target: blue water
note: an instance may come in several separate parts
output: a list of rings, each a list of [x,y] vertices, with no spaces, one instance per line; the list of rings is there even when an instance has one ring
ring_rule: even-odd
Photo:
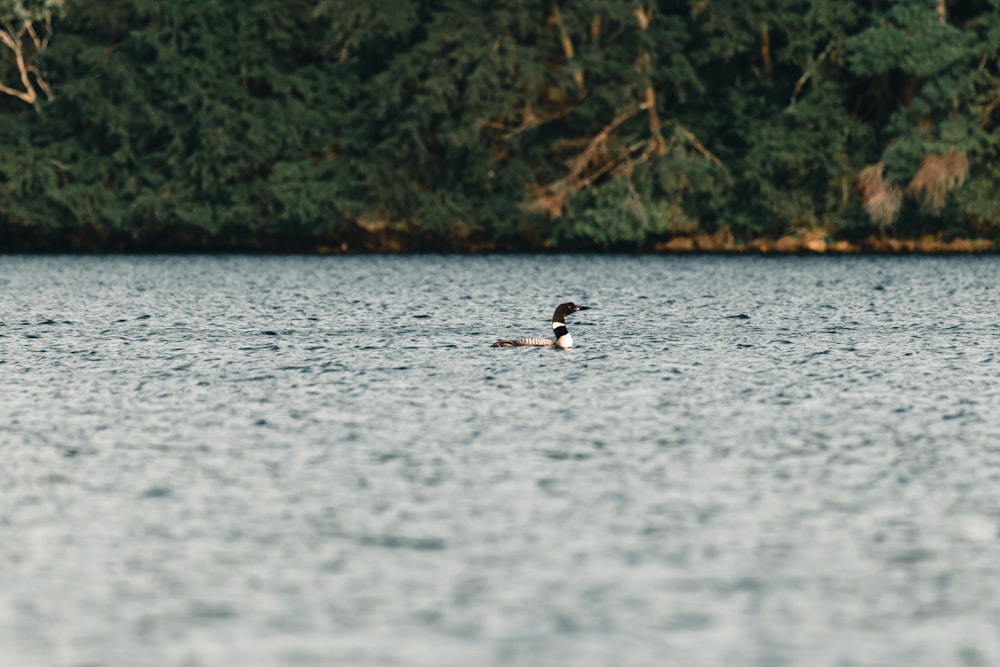
[[[0,257],[0,666],[526,665],[991,665],[1000,656],[1000,258],[454,257]],[[594,307],[568,319],[577,347],[571,350],[488,347],[497,338],[547,335],[554,305],[567,300]]]

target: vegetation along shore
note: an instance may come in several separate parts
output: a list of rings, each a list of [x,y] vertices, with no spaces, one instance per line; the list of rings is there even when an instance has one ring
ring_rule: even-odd
[[[1000,13],[994,0],[908,0],[897,2],[794,0],[687,0],[652,2],[609,0],[468,1],[226,0],[156,1],[0,0],[0,252],[65,251],[481,252],[602,250],[660,252],[997,252],[1000,237]]]

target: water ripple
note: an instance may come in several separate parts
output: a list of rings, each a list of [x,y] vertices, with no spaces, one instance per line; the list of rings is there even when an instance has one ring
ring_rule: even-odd
[[[290,257],[7,257],[0,262],[0,390],[5,418],[0,425],[0,665],[535,665],[686,664],[940,665],[1000,663],[1000,602],[989,592],[1000,576],[1000,387],[997,364],[1000,258],[986,258],[442,257]],[[561,299],[597,306],[569,321],[578,346],[569,351],[490,349],[497,337],[548,335],[551,309]]]

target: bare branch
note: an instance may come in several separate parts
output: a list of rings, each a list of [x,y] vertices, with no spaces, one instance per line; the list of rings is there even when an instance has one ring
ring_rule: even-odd
[[[0,41],[2,43],[13,51],[15,51],[19,48],[20,40],[19,36],[13,26],[7,21],[0,22],[3,27],[0,30]]]
[[[17,90],[0,83],[0,93],[6,94],[20,99],[28,104],[33,104],[37,96],[26,92]]]
[[[634,9],[634,14],[637,20],[640,31],[646,31],[649,27],[652,21],[652,12],[642,7]]]
[[[575,52],[573,42],[565,26],[558,4],[554,2],[553,5],[551,21],[555,24],[558,30],[563,51],[567,61],[573,60]],[[581,68],[575,67],[573,71],[574,80],[581,91],[583,91],[585,86],[584,73]]]
[[[40,50],[46,49],[53,33],[52,28],[52,16],[50,12],[45,15],[45,29],[44,36],[38,48]]]
[[[29,65],[27,70],[33,74],[34,74],[36,84],[45,94],[48,101],[52,101],[54,97],[49,86],[42,76],[37,66]]]
[[[809,79],[814,76],[818,68],[825,60],[828,56],[833,46],[833,41],[831,40],[816,59],[812,60],[807,66],[803,73],[797,81],[793,91],[791,105],[795,104],[796,98]]]
[[[47,10],[37,17],[33,17],[21,8],[16,12],[17,20],[6,19],[0,22],[0,44],[10,50],[19,74],[22,89],[17,89],[0,82],[0,94],[10,95],[30,105],[34,104],[38,98],[38,91],[41,90],[50,101],[53,97],[51,90],[41,73],[37,65],[28,59],[46,48],[51,37],[51,11]],[[41,38],[33,25],[35,18],[42,18],[45,22],[45,29]],[[34,48],[27,47],[23,39],[27,34]]]
[[[761,22],[761,54],[763,65],[764,73],[770,73],[772,69],[771,48],[771,43],[768,22]]]
[[[674,120],[670,122],[682,135],[693,149],[718,167],[725,168],[721,160],[712,153],[699,142],[694,134],[682,126]]]
[[[645,109],[645,103],[637,108],[621,114],[588,141],[584,149],[575,157],[568,162],[569,170],[566,176],[544,186],[534,186],[533,200],[526,205],[528,209],[545,213],[554,219],[562,215],[562,209],[569,196],[586,188],[603,175],[618,166],[619,161],[607,153],[607,143],[613,131]]]
[[[567,31],[563,22],[561,13],[557,4],[553,2],[552,21],[556,26],[558,30],[565,57],[569,60],[574,57],[574,47],[571,39]]]
[[[41,50],[42,44],[30,20],[24,20],[24,28],[31,38],[35,46],[36,50]]]
[[[657,125],[657,131],[644,140],[629,145],[615,154],[607,149],[612,133],[624,123],[651,107],[648,101],[621,114],[589,140],[581,151],[567,163],[569,170],[565,176],[545,186],[531,187],[532,199],[524,205],[529,210],[544,213],[553,218],[561,217],[564,205],[570,196],[587,188],[604,175],[608,174],[629,179],[636,168],[657,156],[664,155],[680,136],[687,146],[707,159],[715,165],[724,169],[723,163],[702,145],[693,134],[672,118],[664,124],[674,127],[674,138],[669,143],[664,140]]]
[[[501,121],[486,121],[481,123],[481,127],[487,127],[504,133],[502,139],[509,140],[524,132],[529,131],[553,121],[568,116],[571,110],[569,107],[564,108],[548,114],[540,116],[534,113],[529,104],[525,104],[521,112],[522,119],[520,124],[513,127]]]

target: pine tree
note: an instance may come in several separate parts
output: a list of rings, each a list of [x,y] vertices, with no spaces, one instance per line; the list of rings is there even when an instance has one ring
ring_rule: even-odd
[[[1000,237],[1000,217],[993,204],[1000,187],[994,120],[1000,101],[1000,0],[909,0],[902,2],[791,0],[623,2],[619,0],[388,0],[376,4],[341,0],[184,0],[111,0],[101,3],[49,0],[0,0],[0,173],[0,239],[8,249],[31,246],[104,248],[169,247],[437,249],[444,248],[647,248],[680,235],[747,240],[799,233],[857,240],[879,233]]]

